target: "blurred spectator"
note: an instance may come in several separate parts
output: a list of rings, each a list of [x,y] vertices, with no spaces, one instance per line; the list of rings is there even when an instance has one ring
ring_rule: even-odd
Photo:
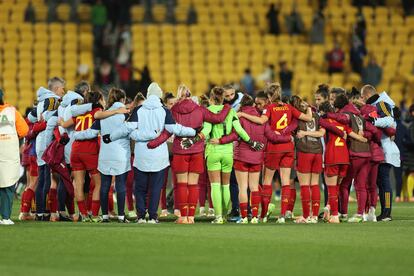
[[[197,12],[193,4],[194,3],[191,3],[188,9],[187,14],[187,23],[188,25],[197,24],[198,18]]]
[[[174,0],[167,0],[166,3],[166,23],[173,24],[175,24],[176,23],[175,10]]]
[[[322,11],[319,11],[314,14],[310,34],[310,43],[313,44],[323,44],[324,42],[325,19],[323,14]]]
[[[401,202],[401,193],[403,186],[403,172],[405,164],[405,157],[407,150],[403,142],[409,139],[407,127],[402,123],[401,118],[401,113],[399,108],[395,107],[393,110],[394,117],[397,125],[396,129],[395,142],[400,152],[401,163],[401,167],[393,167],[396,183],[396,189],[395,202]]]
[[[351,49],[350,50],[350,61],[352,69],[352,71],[357,73],[360,74],[362,73],[363,61],[364,58],[367,53],[365,46],[357,39],[353,40]]]
[[[117,47],[117,62],[121,64],[127,63],[129,60],[131,55],[132,45],[132,38],[129,27],[128,25],[123,25],[120,30],[119,39]]]
[[[272,83],[275,79],[275,75],[274,66],[273,64],[269,64],[265,70],[262,74],[258,76],[258,80],[264,81],[266,83]]]
[[[414,199],[412,196],[413,192],[414,180],[414,104],[412,105],[411,105],[409,109],[410,123],[408,127],[408,134],[407,139],[403,142],[406,147],[406,153],[404,161],[404,168],[406,172],[407,178],[407,179],[408,196],[411,196],[410,201],[414,201]]]
[[[91,19],[93,26],[94,43],[97,48],[101,47],[102,43],[103,35],[106,23],[107,23],[107,10],[105,6],[103,5],[101,0],[97,0],[95,5],[92,8],[91,15]]]
[[[288,31],[290,35],[295,35],[302,34],[304,31],[304,24],[302,18],[300,14],[297,10],[296,6],[294,6],[292,10],[291,14],[286,16],[286,26]]]
[[[246,68],[244,73],[245,73],[243,78],[241,80],[241,85],[243,90],[248,94],[253,97],[254,96],[255,82],[253,77],[252,77],[250,69]]]
[[[412,0],[402,0],[402,4],[404,11],[404,15],[407,16],[412,15],[414,12],[414,1]]]
[[[278,18],[279,14],[279,6],[275,6],[272,2],[272,4],[270,4],[269,9],[266,15],[267,21],[268,19],[269,30],[270,34],[277,35],[280,33],[279,20]]]
[[[374,86],[378,86],[380,83],[382,79],[382,69],[377,63],[375,57],[371,56],[369,60],[368,64],[362,71],[362,81],[364,85],[369,84]]]
[[[328,62],[328,70],[329,74],[335,73],[338,72],[343,72],[343,68],[344,64],[343,63],[345,59],[345,55],[339,44],[339,43],[336,42],[334,48],[334,49],[327,53],[326,58]]]
[[[279,75],[282,88],[282,95],[284,96],[288,96],[290,97],[292,93],[291,89],[291,85],[293,77],[293,73],[292,71],[288,69],[287,64],[284,60],[280,63],[281,69]]]
[[[24,21],[27,22],[31,23],[35,23],[36,19],[35,11],[33,5],[32,6],[32,1],[30,1],[27,6],[25,12]]]
[[[119,82],[119,86],[125,91],[128,91],[132,75],[132,70],[131,65],[128,60],[126,63],[122,63],[122,64],[117,62],[116,64],[116,68],[118,75]]]
[[[142,91],[146,96],[146,92],[149,85],[151,84],[152,80],[151,78],[149,69],[147,65],[145,65],[142,71],[138,69],[135,69],[135,71],[138,71],[141,75],[141,79],[139,83],[139,87],[138,91]]]
[[[132,70],[130,62],[131,50],[131,35],[128,26],[124,25],[120,34],[118,46],[118,52],[116,60],[116,68],[118,75],[120,86],[124,91],[128,90],[131,79],[132,74]]]
[[[77,77],[76,75],[77,82],[84,81],[90,81],[90,73],[89,66],[86,64],[80,64],[77,69]]]
[[[366,38],[366,21],[362,12],[359,12],[357,15],[357,19],[355,24],[353,28],[353,35],[352,40],[359,40],[365,48],[366,44],[365,45]]]
[[[115,80],[115,75],[112,66],[108,61],[104,60],[99,67],[98,71],[97,72],[96,77],[95,79],[99,86],[104,86],[108,85],[113,84]]]

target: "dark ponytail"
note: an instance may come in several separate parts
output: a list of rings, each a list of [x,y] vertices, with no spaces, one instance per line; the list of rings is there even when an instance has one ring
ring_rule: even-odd
[[[315,93],[316,94],[321,95],[322,98],[327,99],[328,99],[329,95],[329,85],[324,83],[323,84],[319,84],[317,89]]]
[[[221,87],[216,86],[211,89],[211,94],[210,94],[213,99],[214,103],[217,104],[222,104],[224,100],[224,89]]]

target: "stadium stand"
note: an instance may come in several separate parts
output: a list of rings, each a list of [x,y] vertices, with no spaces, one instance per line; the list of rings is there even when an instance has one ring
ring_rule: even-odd
[[[36,24],[24,23],[24,12],[30,0],[1,0],[0,5],[0,86],[8,91],[6,100],[12,104],[17,106],[23,113],[27,107],[32,105],[36,97],[35,92],[39,86],[47,86],[47,79],[51,76],[63,76],[70,88],[74,86],[77,79],[76,75],[79,64],[86,64],[93,69],[93,57],[92,48],[93,40],[91,28],[89,21],[91,8],[87,5],[78,5],[78,15],[82,22],[88,23],[75,24],[67,22],[69,19],[68,4],[60,4],[57,9],[57,16],[60,22],[46,23],[48,9],[43,0],[32,0],[36,18]]]
[[[208,83],[222,84],[227,82],[240,80],[245,68],[249,67],[255,77],[261,73],[269,63],[276,64],[285,59],[294,73],[293,90],[303,96],[309,96],[317,83],[325,82],[349,88],[353,85],[360,85],[361,79],[359,75],[351,72],[349,61],[350,38],[356,18],[357,8],[351,5],[351,0],[329,0],[324,11],[326,21],[325,28],[325,43],[320,45],[311,45],[308,41],[308,33],[311,27],[313,15],[317,7],[317,1],[297,0],[297,9],[302,17],[306,32],[302,35],[290,36],[283,23],[283,17],[291,12],[293,1],[283,1],[279,18],[282,33],[277,36],[268,34],[266,14],[270,3],[276,3],[280,1],[254,0],[205,0],[179,0],[174,12],[177,22],[185,22],[189,5],[193,3],[199,17],[196,25],[171,25],[165,24],[166,9],[164,5],[154,5],[153,10],[154,24],[142,24],[145,11],[143,5],[136,5],[131,8],[133,43],[133,62],[135,67],[141,67],[148,63],[153,78],[161,83],[168,90],[174,91],[179,83],[187,83],[198,95],[206,90]],[[387,7],[363,7],[362,12],[367,22],[367,30],[366,45],[369,53],[374,54],[383,70],[383,78],[379,88],[390,92],[397,102],[402,99],[404,91],[414,88],[414,78],[412,74],[414,55],[414,18],[410,17],[405,18],[399,1],[387,1]],[[328,76],[326,68],[325,53],[332,49],[335,38],[339,41],[347,56],[347,60],[344,73]]]
[[[281,32],[278,36],[269,34],[266,14],[270,3],[280,3],[276,0],[178,0],[174,10],[176,24],[166,24],[168,13],[166,4],[154,4],[152,9],[153,21],[145,24],[145,8],[143,4],[133,5],[130,10],[132,21],[133,51],[132,63],[134,67],[141,69],[148,64],[153,79],[159,82],[166,91],[174,91],[179,83],[186,83],[196,95],[202,95],[211,83],[220,84],[240,81],[245,69],[250,68],[254,78],[262,73],[268,64],[276,64],[285,60],[294,74],[292,90],[304,97],[309,97],[316,84],[323,82],[347,88],[362,84],[360,75],[352,72],[349,61],[350,39],[358,10],[349,0],[328,0],[323,12],[325,17],[325,44],[309,44],[309,35],[313,17],[317,9],[318,1],[307,0],[281,1],[279,20]],[[44,0],[32,0],[36,21],[32,24],[24,21],[26,7],[31,0],[0,0],[0,87],[16,93],[7,93],[9,102],[16,105],[23,111],[35,98],[35,91],[41,85],[45,85],[47,78],[53,75],[64,76],[70,89],[77,80],[77,69],[80,64],[87,64],[92,73],[94,67],[92,27],[90,23],[92,6],[80,3],[76,8],[77,23],[71,21],[71,6],[64,2],[56,7],[56,20],[49,23],[50,12]],[[369,53],[364,60],[366,64],[369,55],[374,55],[383,70],[383,76],[378,90],[387,90],[398,103],[414,88],[414,16],[405,17],[399,0],[387,0],[385,6],[372,7],[362,6],[362,13],[367,23],[366,44]],[[325,55],[333,46],[335,41],[339,42],[346,55],[344,72],[328,75]],[[305,31],[302,35],[289,36],[283,19],[292,11],[294,2],[302,18]],[[188,9],[193,4],[197,14],[197,24],[186,25]],[[139,72],[134,70],[134,79],[139,79]],[[257,82],[258,89],[265,83]]]

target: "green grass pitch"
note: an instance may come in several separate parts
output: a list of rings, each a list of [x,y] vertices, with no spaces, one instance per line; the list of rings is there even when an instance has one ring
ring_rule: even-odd
[[[16,202],[13,214],[17,224],[11,227],[0,227],[0,275],[179,275],[371,275],[413,275],[414,247],[414,204],[405,203],[395,204],[393,212],[394,221],[387,223],[375,223],[330,225],[321,223],[314,225],[297,225],[290,223],[279,225],[272,223],[264,225],[238,225],[231,223],[224,225],[212,225],[206,222],[201,222],[194,225],[176,225],[170,222],[163,222],[158,225],[117,224],[119,223],[104,224],[17,222],[18,202]],[[300,205],[294,208],[299,212]]]

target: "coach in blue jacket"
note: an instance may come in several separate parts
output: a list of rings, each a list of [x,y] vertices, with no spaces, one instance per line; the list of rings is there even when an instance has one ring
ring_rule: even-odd
[[[161,89],[157,83],[152,83],[148,88],[147,99],[143,104],[135,109],[127,122],[119,127],[118,131],[103,136],[103,141],[106,143],[128,136],[135,141],[135,156],[134,163],[135,193],[138,216],[138,223],[146,223],[145,218],[145,201],[147,190],[150,194],[149,205],[149,218],[148,223],[158,223],[158,217],[157,212],[161,189],[162,188],[165,174],[164,170],[170,165],[167,144],[165,143],[154,149],[148,149],[147,142],[155,138],[165,129],[169,132],[179,136],[195,136],[196,130],[175,123],[170,111],[162,105],[161,100],[163,93]]]

